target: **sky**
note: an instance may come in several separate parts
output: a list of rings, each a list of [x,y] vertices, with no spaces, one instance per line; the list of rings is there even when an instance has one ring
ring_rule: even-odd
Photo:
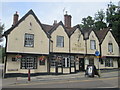
[[[41,23],[52,25],[55,19],[57,22],[62,21],[64,22],[64,16],[66,10],[70,16],[71,14],[72,18],[72,26],[75,26],[76,24],[80,24],[82,20],[82,18],[89,16],[95,17],[94,16],[95,14],[98,10],[103,9],[105,11],[106,11],[107,5],[110,1],[110,0],[79,0],[47,0],[17,0],[17,2],[14,0],[2,0],[2,3],[0,3],[0,23],[1,21],[4,25],[5,23],[5,31],[11,27],[13,23],[13,14],[15,14],[16,10],[19,14],[19,19],[25,15],[31,8],[39,19]],[[118,5],[118,3],[120,0],[111,0],[115,5]],[[65,10],[64,12],[62,11]]]

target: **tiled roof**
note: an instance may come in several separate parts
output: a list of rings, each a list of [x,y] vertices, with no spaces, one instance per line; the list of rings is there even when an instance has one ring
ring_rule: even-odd
[[[83,35],[85,40],[90,38],[89,37],[89,36],[91,32],[92,30],[93,32],[93,28],[83,28],[81,31]]]
[[[106,35],[109,30],[109,28],[107,28],[97,31],[95,31],[96,34],[98,38],[100,43],[102,43],[102,42],[104,39]]]
[[[42,24],[42,26],[46,32],[48,32],[52,29],[53,25]]]
[[[75,26],[74,26],[70,28],[66,28],[67,31],[70,37],[73,33],[74,33],[77,28],[79,28],[80,31],[80,27],[81,26],[77,25]]]
[[[4,35],[7,35],[16,27],[29,15],[32,14],[38,23],[42,28],[44,32],[45,32],[48,37],[50,37],[50,34],[60,25],[62,25],[64,29],[68,36],[69,37],[73,34],[76,29],[79,28],[79,30],[81,30],[79,25],[74,26],[70,28],[66,28],[61,20],[59,23],[53,25],[43,24],[41,23],[35,14],[31,9],[30,11],[27,11],[29,12],[25,14],[18,22],[4,33]],[[85,31],[86,31],[86,30],[85,29]],[[84,32],[84,31],[83,30],[83,32]]]
[[[38,24],[42,27],[42,30],[46,33],[47,37],[51,37],[50,36],[46,31],[46,29],[45,31],[43,27],[44,27],[46,26],[41,24],[41,23],[35,14],[32,10],[32,8],[29,12],[28,10],[28,14],[27,12],[17,23],[5,32],[4,31],[4,36],[8,35],[13,29],[14,31],[14,28],[18,26],[28,15],[32,14],[36,20]]]

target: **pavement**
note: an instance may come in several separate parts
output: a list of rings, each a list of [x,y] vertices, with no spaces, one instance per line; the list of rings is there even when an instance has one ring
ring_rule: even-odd
[[[88,78],[87,76],[85,79],[85,72],[79,72],[74,74],[59,75],[47,75],[39,76],[31,77],[31,79],[32,80],[28,81],[28,77],[22,77],[10,78],[6,78],[2,80],[2,84],[3,88],[5,86],[16,84],[32,83],[36,82],[35,83],[42,81],[50,81],[65,80],[79,80],[77,79],[82,80],[84,80]],[[100,73],[101,77],[100,78],[104,78],[114,77],[118,77],[118,71],[113,71],[109,72],[106,72],[102,73],[104,72]],[[93,77],[95,78],[99,78],[98,76]]]

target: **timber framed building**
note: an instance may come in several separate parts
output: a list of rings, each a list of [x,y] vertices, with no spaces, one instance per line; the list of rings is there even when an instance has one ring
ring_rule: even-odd
[[[58,24],[55,20],[53,25],[50,25],[42,24],[32,10],[31,10],[26,14],[19,20],[18,19],[19,15],[17,14],[18,13],[14,14],[13,24],[12,27],[5,32],[4,35],[6,38],[6,54],[5,65],[4,69],[5,77],[14,76],[26,76],[28,72],[28,69],[31,69],[31,75],[55,74],[65,74],[74,73],[85,70],[87,65],[90,64],[94,64],[97,68],[97,66],[99,62],[101,69],[108,68],[118,68],[118,64],[117,62],[120,56],[119,55],[119,49],[118,45],[111,32],[108,28],[104,30],[102,30],[98,32],[91,29],[85,30],[81,30],[80,26],[78,25],[71,27],[71,15],[65,14],[64,17],[64,25],[62,21],[61,20]],[[95,56],[95,52],[96,50],[100,52],[101,59],[98,62]]]

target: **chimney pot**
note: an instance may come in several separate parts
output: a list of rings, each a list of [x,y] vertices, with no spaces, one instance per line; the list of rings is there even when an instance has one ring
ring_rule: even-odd
[[[57,20],[54,20],[53,26],[54,25],[58,24],[57,23]]]
[[[17,10],[13,17],[13,27],[18,21],[19,16]]]

